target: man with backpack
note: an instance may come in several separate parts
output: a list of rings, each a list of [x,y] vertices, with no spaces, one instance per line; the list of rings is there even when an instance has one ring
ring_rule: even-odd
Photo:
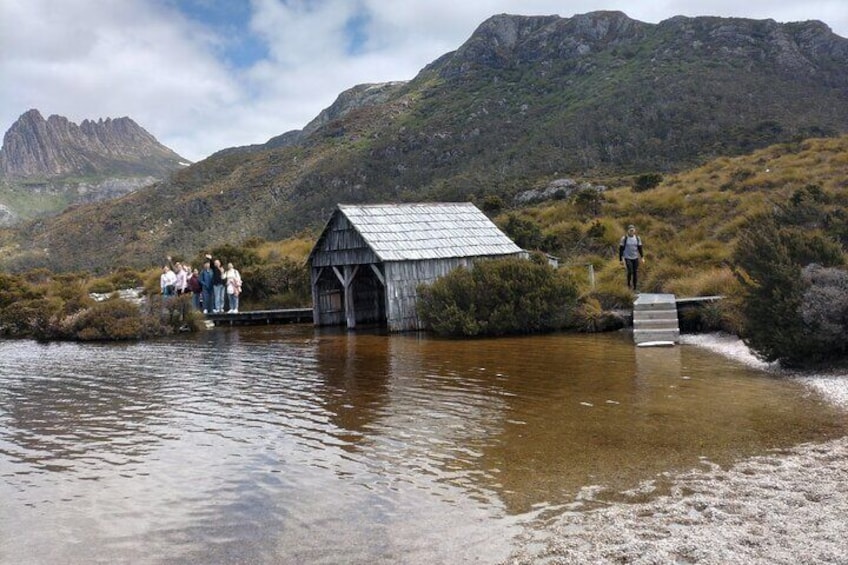
[[[627,274],[627,283],[628,287],[635,291],[637,287],[637,275],[639,262],[645,263],[641,238],[636,235],[636,227],[632,224],[627,227],[627,233],[621,238],[619,246],[619,261],[625,265]]]

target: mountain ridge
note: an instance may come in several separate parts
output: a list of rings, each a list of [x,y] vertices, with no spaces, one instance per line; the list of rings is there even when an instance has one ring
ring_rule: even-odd
[[[160,180],[190,163],[160,143],[148,132],[128,117],[83,120],[79,125],[62,116],[50,115],[46,120],[37,109],[31,109],[20,116],[4,135],[0,156],[0,225],[12,225],[24,219],[54,214],[74,204],[114,199]]]
[[[162,177],[177,169],[187,161],[160,143],[149,133],[128,117],[93,120],[86,119],[78,125],[64,117],[54,114],[45,119],[37,109],[31,109],[20,116],[4,135],[0,156],[0,174],[8,178],[53,178],[65,176],[103,175],[112,176],[119,174],[138,176],[148,175]]]
[[[638,22],[619,12],[595,12],[571,17],[498,15],[488,19],[456,50],[437,58],[409,81],[385,87],[380,96],[368,97],[366,84],[340,94],[337,105],[311,128],[283,134],[262,145],[224,150],[120,201],[77,208],[59,217],[27,226],[11,247],[21,266],[46,264],[56,268],[104,268],[112,259],[97,257],[98,245],[117,250],[134,265],[156,261],[168,251],[190,254],[201,248],[250,237],[279,238],[322,224],[336,203],[478,200],[496,195],[508,202],[519,193],[565,176],[619,187],[641,172],[676,172],[721,156],[739,155],[765,146],[811,137],[835,136],[848,131],[848,42],[819,22],[779,24],[771,20],[679,16],[656,24]],[[67,242],[74,241],[83,251],[74,251]]]

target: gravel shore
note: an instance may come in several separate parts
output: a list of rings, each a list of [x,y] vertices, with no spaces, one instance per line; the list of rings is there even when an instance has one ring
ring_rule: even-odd
[[[566,511],[555,518],[541,531],[528,532],[522,549],[515,552],[507,562],[513,564],[668,564],[848,564],[848,437],[819,444],[809,444],[744,460],[726,470],[704,461],[704,468],[662,476],[662,486],[654,480],[629,493],[633,503],[615,502],[594,510]],[[778,370],[755,358],[739,340],[730,336],[686,336],[684,343],[705,347],[766,370]],[[787,374],[786,378],[798,379],[835,403],[848,409],[848,374],[809,375]],[[583,500],[592,498],[591,489]]]

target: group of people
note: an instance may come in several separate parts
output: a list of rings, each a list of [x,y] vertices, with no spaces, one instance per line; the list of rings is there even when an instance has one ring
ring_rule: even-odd
[[[211,255],[207,254],[203,269],[199,271],[187,264],[183,264],[179,261],[172,264],[169,256],[168,262],[163,268],[160,277],[161,292],[164,297],[177,296],[190,293],[196,310],[201,310],[204,314],[213,313],[238,313],[239,297],[242,291],[242,279],[240,274],[230,261],[225,269],[218,258],[213,260]]]

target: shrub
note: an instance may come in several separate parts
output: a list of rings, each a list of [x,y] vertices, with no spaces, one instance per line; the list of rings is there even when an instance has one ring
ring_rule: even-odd
[[[193,300],[191,294],[184,294],[179,296],[165,297],[159,295],[150,298],[146,304],[141,310],[145,327],[141,337],[146,337],[184,331],[196,331],[200,329],[204,317],[193,307]]]
[[[311,301],[311,284],[307,266],[303,263],[299,263],[287,258],[283,258],[275,263],[259,265],[247,268],[242,271],[242,277],[244,281],[243,299],[258,302],[267,302],[271,300],[279,307],[294,307],[308,305]]]
[[[66,337],[85,341],[94,340],[116,340],[139,339],[146,336],[142,330],[144,326],[140,309],[135,304],[119,299],[111,299],[95,304],[89,308],[68,319],[68,323],[64,329]]]
[[[604,195],[595,188],[581,188],[576,194],[574,198],[575,207],[581,215],[592,217],[596,217],[600,214],[602,205],[604,201]]]
[[[590,332],[596,332],[611,331],[621,329],[625,324],[624,318],[619,314],[604,309],[597,297],[587,295],[576,309],[570,326],[579,331]]]
[[[533,220],[524,218],[512,213],[507,215],[506,221],[502,227],[503,231],[520,247],[524,249],[542,249],[543,237],[541,226]]]
[[[772,214],[753,219],[740,236],[734,256],[737,267],[737,274],[743,289],[741,310],[743,325],[742,337],[751,348],[767,361],[778,361],[787,366],[812,364],[845,354],[845,323],[840,321],[846,299],[838,300],[844,277],[844,271],[809,266],[812,262],[826,263],[834,259],[831,245],[824,245],[820,235],[786,227],[780,227]],[[833,331],[842,324],[842,341],[834,344]]]
[[[439,335],[464,336],[533,333],[563,329],[569,321],[576,302],[576,287],[569,276],[546,265],[516,258],[478,261],[471,270],[457,269],[428,286],[423,284],[419,288],[418,312],[425,324]]]
[[[51,324],[60,313],[62,308],[62,300],[56,299],[37,298],[39,299],[22,300],[11,304],[4,308],[0,314],[1,325],[0,330],[5,337],[29,337],[39,339],[45,339],[51,336]]]
[[[255,246],[248,246],[246,245],[238,246],[227,244],[213,248],[210,253],[214,259],[219,259],[224,268],[228,262],[232,262],[237,269],[242,270],[253,265],[261,263],[261,258]],[[197,258],[194,264],[200,270],[206,260],[205,255]],[[251,244],[256,243],[251,240]]]
[[[481,205],[481,208],[484,213],[491,216],[499,214],[504,208],[505,204],[502,198],[496,195],[487,195],[484,199]]]
[[[848,271],[832,268],[825,268],[814,264],[806,267],[803,271],[803,277],[808,286],[802,298],[800,316],[811,342],[815,347],[814,354],[821,359],[848,355]]]
[[[663,180],[663,176],[658,173],[647,173],[638,176],[635,181],[633,188],[633,192],[643,192],[657,187]]]
[[[723,300],[705,303],[695,307],[679,309],[680,329],[685,332],[709,332],[720,331],[729,333],[738,334],[740,327],[731,301]]]

